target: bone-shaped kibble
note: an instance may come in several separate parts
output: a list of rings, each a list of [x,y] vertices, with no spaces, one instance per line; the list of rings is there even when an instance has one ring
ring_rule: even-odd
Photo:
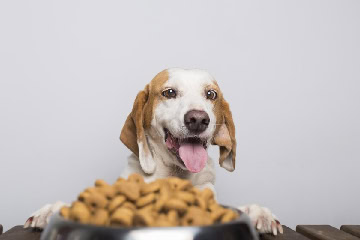
[[[215,201],[213,192],[209,189],[201,190],[191,185],[190,181],[173,177],[165,179],[159,179],[150,183],[146,183],[141,175],[137,174],[132,174],[127,179],[119,178],[112,186],[103,180],[96,180],[95,187],[91,187],[86,189],[78,195],[78,200],[73,203],[71,207],[63,207],[59,212],[64,218],[83,223],[106,226],[122,226],[126,227],[137,226],[160,227],[178,226],[207,225],[227,222],[233,220],[238,216],[237,213],[229,209],[224,208]]]

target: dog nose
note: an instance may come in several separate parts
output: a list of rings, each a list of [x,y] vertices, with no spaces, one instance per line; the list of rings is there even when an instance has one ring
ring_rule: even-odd
[[[205,111],[193,110],[191,110],[185,114],[184,119],[185,125],[190,132],[196,134],[198,134],[205,131],[209,124],[210,123],[210,119],[208,115]]]

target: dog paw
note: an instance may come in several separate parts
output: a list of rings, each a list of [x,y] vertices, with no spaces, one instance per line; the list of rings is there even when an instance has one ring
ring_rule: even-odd
[[[59,201],[53,204],[48,204],[38,210],[32,214],[31,215],[25,223],[24,228],[32,227],[37,228],[43,229],[48,224],[49,220],[52,215],[60,210],[66,204],[62,202]]]
[[[278,232],[282,234],[283,232],[283,228],[282,226],[274,214],[272,214],[270,210],[268,208],[259,206],[260,205],[252,204],[251,205],[247,205],[242,207],[239,207],[240,210],[245,213],[250,217],[251,221],[259,233],[271,233],[275,235],[277,235]]]

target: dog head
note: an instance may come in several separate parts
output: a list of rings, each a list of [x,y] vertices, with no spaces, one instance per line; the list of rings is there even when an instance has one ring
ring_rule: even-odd
[[[149,145],[149,137],[157,139],[170,156],[166,161],[190,172],[199,172],[204,168],[208,157],[206,149],[210,144],[218,145],[220,149],[219,165],[232,172],[235,168],[236,146],[235,129],[229,105],[225,100],[215,79],[206,71],[194,69],[188,70],[177,68],[171,68],[163,71],[156,75],[152,81],[146,86],[144,90],[139,92],[135,100],[132,111],[128,116],[120,136],[121,141],[138,157],[143,171],[150,174],[156,170],[156,162],[153,158],[155,149],[151,149]]]

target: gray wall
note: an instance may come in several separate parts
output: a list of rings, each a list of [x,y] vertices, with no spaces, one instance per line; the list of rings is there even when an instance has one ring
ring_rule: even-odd
[[[360,224],[359,191],[360,123],[360,1],[288,1],[141,1],[46,1],[21,1],[1,0],[0,5],[0,196],[0,222],[7,228],[24,222],[30,213],[45,204],[59,199],[70,203],[83,188],[92,184],[97,177],[113,182],[122,170],[129,151],[118,141],[119,134],[137,92],[161,69],[175,66],[207,69],[216,77],[232,109],[237,129],[238,148],[237,169],[233,174],[217,167],[217,188],[220,202],[235,205],[255,202],[270,207],[284,224],[293,227],[297,224]],[[209,151],[216,158],[218,149],[214,148]]]

